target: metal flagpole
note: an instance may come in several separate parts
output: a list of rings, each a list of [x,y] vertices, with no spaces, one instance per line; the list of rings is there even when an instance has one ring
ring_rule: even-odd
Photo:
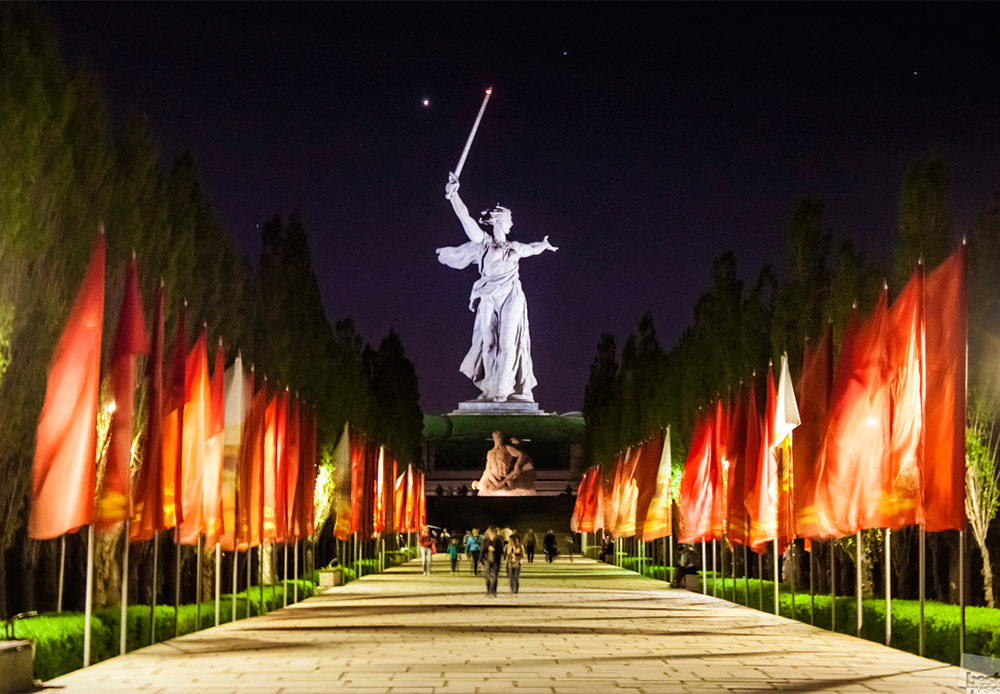
[[[288,552],[287,539],[282,545],[283,575],[283,607],[287,607],[287,556]]]
[[[743,550],[744,572],[745,599],[744,604],[749,607],[749,567],[747,551],[747,545],[742,545]]]
[[[201,622],[200,617],[201,613],[202,591],[203,587],[202,578],[202,536],[199,532],[196,542],[196,624],[195,631],[201,631]]]
[[[93,523],[88,526],[88,545],[86,579],[85,612],[84,641],[83,667],[89,667],[90,663],[91,637],[92,598],[93,578],[93,568],[94,546],[95,536]]]
[[[231,619],[234,624],[237,619],[237,604],[238,582],[238,546],[234,534],[234,544],[232,566],[232,589],[231,593],[232,595],[231,606],[232,610]]]
[[[251,571],[252,557],[252,548],[250,545],[248,539],[248,545],[245,558],[246,562],[246,618],[251,617],[251,581],[252,575]]]
[[[758,576],[759,610],[763,612],[763,554],[758,553]]]
[[[816,565],[815,558],[815,546],[810,538],[809,565],[810,612],[810,624],[815,625],[815,570]]]
[[[959,658],[960,663],[965,651],[966,612],[965,595],[965,580],[964,576],[965,568],[965,528],[960,531],[959,538],[959,595],[960,613]]]
[[[124,655],[126,651],[128,588],[129,541],[129,520],[126,518],[124,522],[124,542],[122,566],[121,612],[120,623],[120,655]]]
[[[891,529],[885,529],[885,584],[886,606],[886,647],[891,645],[892,618],[891,597]]]
[[[836,587],[836,580],[837,576],[836,571],[836,540],[830,539],[831,557],[831,631],[836,631],[836,598],[837,594]]]
[[[713,580],[713,597],[717,597],[717,583],[716,544],[716,540],[714,537],[712,540],[712,558]]]
[[[796,546],[795,539],[793,538],[790,545],[790,559],[792,563],[792,567],[789,573],[790,577],[791,614],[791,618],[795,619],[795,609],[796,583],[795,581],[798,565],[796,561]]]
[[[152,583],[150,613],[150,644],[155,643],[155,611],[157,595],[158,581],[158,559],[159,531],[154,531],[153,544],[153,560]]]
[[[919,530],[919,608],[920,613],[919,626],[918,653],[922,658],[924,654],[925,620],[925,572],[926,568],[925,563],[925,546],[926,532],[924,527],[921,523]]]
[[[174,637],[179,637],[179,614],[181,570],[181,557],[180,528],[179,523],[175,528],[174,538],[175,552],[176,556],[175,587],[174,620]]]
[[[215,626],[220,626],[221,597],[221,550],[220,543],[216,541],[215,546]]]
[[[857,612],[857,635],[860,639],[863,624],[862,601],[862,538],[860,529],[856,534],[856,590]]]
[[[294,563],[295,567],[293,571],[294,585],[293,592],[294,590],[294,602],[298,602],[298,580],[299,542],[297,539],[294,546]]]
[[[775,615],[780,615],[779,602],[779,580],[780,576],[779,571],[779,562],[778,541],[776,537],[773,542],[774,560],[774,588],[775,610]]]
[[[707,595],[707,571],[706,548],[706,544],[705,540],[702,540],[702,580],[703,594]]]
[[[65,565],[66,541],[65,534],[60,537],[61,543],[59,573],[59,577],[57,597],[57,613],[61,613],[63,604],[64,583]]]

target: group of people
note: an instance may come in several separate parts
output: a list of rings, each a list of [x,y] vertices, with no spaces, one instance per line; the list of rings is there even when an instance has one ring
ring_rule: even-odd
[[[509,528],[488,527],[481,535],[478,529],[466,532],[460,541],[457,534],[451,535],[445,527],[438,533],[428,526],[424,526],[417,537],[421,550],[423,575],[431,574],[432,556],[439,543],[449,556],[452,575],[458,573],[459,557],[464,554],[471,566],[473,574],[478,576],[481,568],[485,577],[487,594],[496,596],[500,565],[504,566],[512,594],[518,594],[521,566],[524,561],[533,563],[538,538],[532,528],[522,538],[518,532]],[[546,560],[550,564],[558,553],[555,533],[551,529],[543,536],[542,545]],[[568,555],[572,554],[573,546],[567,545]]]

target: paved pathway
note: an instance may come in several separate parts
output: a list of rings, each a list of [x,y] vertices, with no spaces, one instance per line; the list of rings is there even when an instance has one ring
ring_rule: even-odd
[[[510,595],[502,578],[498,597],[486,597],[481,579],[473,579],[465,563],[459,576],[450,575],[443,560],[427,578],[415,562],[372,576],[268,615],[181,637],[53,680],[48,685],[70,694],[134,691],[180,694],[240,692],[321,694],[325,692],[428,693],[602,694],[680,692],[956,692],[960,670],[930,660],[690,592],[666,588],[664,584],[588,560],[567,561],[561,556],[556,563],[525,565],[520,595]]]

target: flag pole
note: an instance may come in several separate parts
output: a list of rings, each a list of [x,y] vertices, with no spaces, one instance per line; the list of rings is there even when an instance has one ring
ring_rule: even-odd
[[[745,597],[745,605],[749,607],[749,567],[748,560],[747,547],[744,543],[742,546],[744,565],[744,575]]]
[[[707,571],[706,548],[706,543],[704,539],[702,541],[702,580],[703,594],[707,596]]]
[[[775,615],[780,615],[779,592],[779,582],[780,578],[779,569],[779,562],[778,541],[776,537],[773,542],[774,562],[774,588],[775,610]]]
[[[836,599],[837,595],[836,586],[836,549],[837,547],[836,540],[832,539],[830,541],[831,554],[830,559],[831,581],[831,631],[836,632]]]
[[[89,667],[90,663],[91,639],[91,627],[92,605],[93,571],[94,547],[95,539],[94,524],[88,525],[88,544],[86,578],[85,613],[83,667]]]
[[[201,631],[201,618],[200,620],[203,586],[202,549],[202,534],[199,533],[196,543],[196,601],[196,631]]]
[[[791,607],[791,617],[795,619],[796,576],[798,567],[798,564],[796,560],[796,545],[795,538],[792,538],[790,545],[790,559],[792,563],[792,567],[790,571],[790,585]]]
[[[62,613],[63,603],[65,565],[66,543],[65,534],[63,534],[60,539],[60,553],[59,576],[57,598],[57,613]]]
[[[925,617],[925,572],[926,568],[925,561],[925,548],[926,531],[922,522],[919,531],[919,609],[920,613],[918,647],[918,655],[924,657]]]
[[[717,583],[716,550],[716,540],[713,536],[712,543],[712,558],[713,580],[713,597],[717,597]]]
[[[264,606],[264,567],[265,545],[264,540],[262,536],[258,551],[259,563],[258,571],[259,577],[259,607],[261,616],[265,613]]]
[[[815,572],[816,568],[815,555],[815,547],[810,538],[809,565],[810,612],[810,624],[815,626]]]
[[[155,642],[155,612],[158,582],[158,545],[159,531],[154,531],[153,542],[153,554],[152,583],[150,613],[150,646]]]
[[[966,614],[965,593],[965,541],[966,531],[964,528],[959,531],[959,593],[960,615],[959,654],[959,659],[960,663],[965,651]]]
[[[282,545],[283,575],[283,607],[287,607],[287,563],[288,545],[286,540]]]
[[[124,522],[124,544],[122,566],[121,607],[120,626],[120,655],[124,655],[126,651],[127,613],[128,595],[129,542],[129,534],[130,522],[127,517]]]
[[[215,546],[215,626],[220,626],[221,599],[221,550],[220,543],[216,541]]]
[[[859,529],[856,534],[856,590],[857,612],[857,635],[860,639],[861,635],[863,622],[862,603],[862,539],[861,530]]]
[[[235,623],[237,619],[237,603],[238,581],[238,544],[234,532],[234,544],[232,566],[232,602],[231,609],[232,611],[231,622]]]
[[[252,556],[252,548],[248,537],[248,544],[245,557],[246,569],[246,613],[245,618],[249,618],[251,615],[251,580],[252,576],[251,572]]]
[[[175,527],[174,540],[176,560],[175,579],[174,626],[174,637],[179,637],[179,608],[181,588],[180,589],[181,573],[181,555],[180,532],[180,523]]]
[[[293,571],[293,577],[294,581],[293,585],[294,597],[294,602],[298,603],[298,580],[297,582],[298,574],[299,552],[299,540],[296,540],[294,547],[294,561],[295,567]]]
[[[761,553],[757,553],[758,559],[758,584],[759,610],[763,612],[763,556]]]
[[[892,624],[891,591],[891,529],[886,528],[885,535],[885,584],[886,606],[886,646],[891,646]]]

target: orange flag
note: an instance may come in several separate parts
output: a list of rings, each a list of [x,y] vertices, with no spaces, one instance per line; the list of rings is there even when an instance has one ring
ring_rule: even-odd
[[[633,475],[636,483],[637,493],[637,499],[635,511],[635,523],[636,533],[641,539],[645,539],[646,535],[645,526],[654,497],[658,492],[664,449],[664,431],[662,429],[641,446]],[[669,481],[669,467],[666,473]]]
[[[765,395],[766,401],[761,438],[758,455],[757,474],[754,486],[753,501],[749,508],[751,525],[750,532],[750,547],[756,552],[761,553],[766,550],[766,544],[777,536],[778,511],[778,467],[775,455],[774,434],[774,426],[777,410],[777,397],[772,368],[769,364],[765,385]]]
[[[833,349],[832,326],[828,324],[815,350],[811,350],[807,340],[804,348],[803,369],[798,385],[801,425],[796,429],[793,441],[793,479],[794,535],[809,538],[817,535],[816,517],[814,503],[816,480],[821,453],[833,376]]]
[[[127,266],[117,329],[112,353],[111,389],[114,402],[104,475],[97,497],[96,522],[98,529],[108,529],[132,515],[131,472],[134,405],[134,396],[136,384],[136,355],[148,353],[149,347],[138,284],[136,264],[134,258]]]
[[[406,505],[405,501],[406,495],[406,481],[407,475],[405,472],[396,478],[394,486],[394,514],[395,522],[394,529],[398,532],[409,532],[407,525],[406,527],[405,511]]]
[[[691,445],[680,484],[680,499],[681,525],[677,540],[682,543],[690,543],[713,539],[713,510],[715,499],[717,475],[713,467],[715,435],[715,418],[713,409],[709,414],[700,416],[695,426]]]
[[[659,457],[654,485],[654,492],[644,515],[642,526],[642,539],[646,542],[672,535],[671,500],[671,455],[669,433],[669,428],[653,441],[659,441],[653,444],[653,452],[659,447]]]
[[[277,451],[277,435],[278,415],[280,395],[275,395],[269,399],[264,415],[263,443],[263,477],[262,481],[263,521],[263,541],[272,541],[277,538],[275,516],[278,472]]]
[[[883,290],[872,314],[850,341],[845,337],[835,378],[829,411],[822,463],[818,476],[815,500],[818,536],[823,538],[844,537],[865,528],[880,527],[882,503],[888,469],[890,430],[890,399],[888,375],[887,300]]]
[[[290,403],[285,439],[286,499],[286,523],[288,540],[293,542],[302,538],[303,524],[301,520],[302,501],[301,496],[300,443],[301,437],[300,406],[297,394]]]
[[[153,538],[155,533],[167,529],[164,505],[163,436],[163,363],[164,341],[164,298],[162,284],[157,290],[154,301],[152,336],[152,351],[146,365],[147,391],[147,419],[143,458],[136,489],[134,514],[130,528],[130,542],[145,541]]]
[[[236,550],[237,527],[240,523],[237,509],[238,493],[238,479],[243,432],[247,424],[252,398],[253,383],[248,373],[244,372],[241,355],[237,354],[234,364],[224,372],[225,401],[224,406],[224,446],[222,482],[223,533],[220,540],[222,551]]]
[[[924,380],[923,267],[918,265],[913,276],[888,312],[889,352],[889,372],[892,415],[890,437],[889,468],[883,493],[882,522],[880,526],[894,529],[922,522],[922,479],[924,464],[923,448]]]
[[[166,413],[163,419],[162,434],[163,495],[164,501],[165,528],[178,527],[183,515],[181,490],[184,488],[181,480],[185,397],[185,374],[187,347],[186,322],[186,301],[181,307],[176,335],[172,353],[170,370],[164,394],[164,409]]]
[[[241,550],[262,544],[263,528],[263,490],[265,413],[267,406],[266,387],[262,387],[252,394],[248,416],[243,430],[240,452],[236,511],[238,520],[238,532],[237,541]],[[254,384],[254,376],[251,368],[249,382],[252,391]]]
[[[726,491],[727,495],[726,534],[730,542],[749,546],[749,518],[744,501],[744,496],[747,454],[748,420],[746,389],[741,386],[738,392],[730,423],[730,431],[727,444],[727,450],[729,454],[729,467]]]
[[[208,405],[203,481],[204,516],[207,547],[220,542],[225,530],[224,521],[222,484],[223,480],[225,437],[225,359],[223,345],[220,338],[216,353],[214,368],[209,384]]]
[[[288,471],[287,467],[288,463],[286,445],[288,422],[289,400],[289,393],[287,388],[278,395],[278,408],[276,412],[275,431],[275,485],[274,499],[275,539],[279,542],[285,542],[288,533],[287,520],[287,498],[288,488],[287,477]]]
[[[925,286],[926,364],[925,456],[924,507],[926,530],[932,532],[950,529],[964,529],[967,521],[964,508],[965,494],[966,313],[967,309],[965,284],[966,248],[964,244],[952,256],[927,276]]]
[[[181,480],[181,493],[183,513],[180,524],[180,543],[190,545],[196,544],[199,535],[207,530],[207,520],[205,514],[205,502],[206,443],[208,438],[209,380],[207,358],[207,327],[203,325],[202,329],[186,360],[185,369],[185,401],[183,409]]]
[[[63,332],[56,346],[49,370],[45,399],[39,420],[33,467],[32,501],[29,518],[29,536],[34,539],[50,539],[73,531],[93,521],[96,454],[96,425],[97,421],[104,297],[105,241],[102,232],[96,241],[90,262]]]

